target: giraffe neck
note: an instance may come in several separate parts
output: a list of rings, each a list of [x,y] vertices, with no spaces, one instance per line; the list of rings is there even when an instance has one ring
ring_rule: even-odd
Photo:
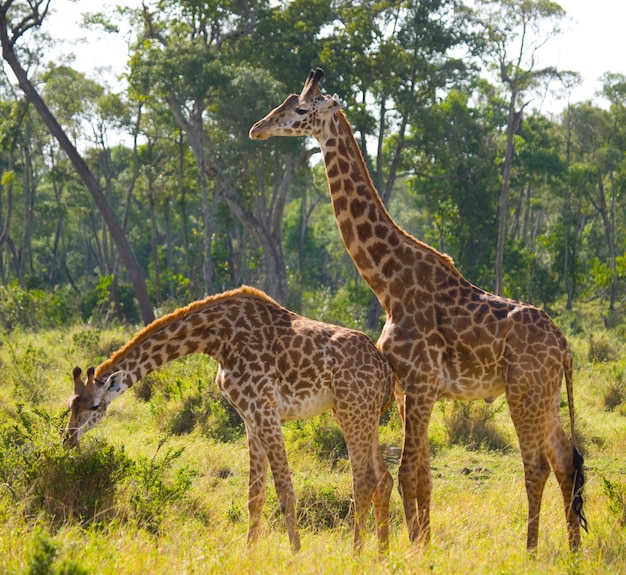
[[[106,379],[110,374],[120,370],[124,372],[124,391],[146,375],[170,361],[194,353],[205,353],[220,361],[222,344],[225,343],[225,325],[230,323],[225,320],[227,306],[213,305],[213,297],[164,316],[141,331],[129,342],[96,369],[96,378]]]
[[[332,204],[339,229],[348,252],[360,273],[379,299],[389,315],[395,303],[403,301],[407,289],[421,288],[427,291],[431,287],[420,280],[426,277],[426,267],[451,268],[458,275],[450,259],[402,230],[393,220],[387,211],[373,183],[349,123],[343,112],[334,113],[317,138],[323,153]],[[417,274],[416,267],[421,269],[422,274]]]

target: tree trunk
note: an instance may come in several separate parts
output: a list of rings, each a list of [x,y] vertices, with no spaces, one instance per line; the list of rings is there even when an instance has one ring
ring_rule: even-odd
[[[514,147],[514,135],[518,128],[521,117],[521,112],[515,112],[515,103],[517,96],[517,91],[512,90],[509,106],[507,128],[505,154],[503,170],[503,180],[500,194],[498,215],[499,223],[498,236],[496,250],[495,275],[495,283],[494,290],[496,294],[502,295],[503,287],[503,262],[506,234],[506,229],[508,209],[508,192],[511,175]]]
[[[118,221],[104,194],[101,186],[83,159],[41,97],[29,80],[25,71],[18,60],[8,34],[6,14],[6,9],[0,12],[0,37],[3,57],[14,72],[19,84],[27,99],[35,108],[48,128],[70,160],[75,169],[92,196],[115,242],[127,271],[128,276],[134,288],[143,322],[147,324],[153,321],[155,317],[149,297],[144,277]]]

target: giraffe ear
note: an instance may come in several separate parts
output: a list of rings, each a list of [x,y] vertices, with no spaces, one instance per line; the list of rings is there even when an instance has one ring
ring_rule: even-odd
[[[84,390],[85,386],[84,382],[82,381],[81,376],[82,371],[80,367],[76,366],[73,370],[73,374],[74,392],[75,395],[81,395]]]
[[[325,110],[333,112],[342,109],[342,104],[338,96],[336,94],[331,97],[326,97],[320,107]]]
[[[89,366],[87,370],[87,380],[85,384],[85,388],[91,396],[94,392],[94,379],[95,369],[93,366]]]

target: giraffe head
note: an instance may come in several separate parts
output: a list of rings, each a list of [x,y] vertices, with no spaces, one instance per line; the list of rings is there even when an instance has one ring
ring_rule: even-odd
[[[317,136],[320,132],[325,119],[342,108],[338,95],[329,96],[321,93],[319,89],[319,82],[324,74],[322,68],[318,68],[310,72],[300,95],[292,94],[279,106],[252,126],[249,132],[250,139],[264,140],[274,136]]]
[[[78,446],[81,435],[95,425],[99,420],[103,418],[112,399],[123,391],[122,386],[123,373],[118,371],[105,378],[96,378],[94,366],[87,369],[87,380],[82,380],[82,370],[76,366],[73,371],[74,392],[69,401],[69,420],[64,435],[64,443],[70,447]]]

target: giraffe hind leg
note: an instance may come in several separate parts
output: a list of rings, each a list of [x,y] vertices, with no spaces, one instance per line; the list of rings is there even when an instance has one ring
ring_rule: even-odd
[[[247,541],[248,545],[254,544],[258,539],[260,528],[262,510],[266,496],[267,459],[261,443],[257,437],[248,431],[249,463],[248,502],[249,525],[248,526]]]
[[[548,454],[562,493],[566,518],[569,544],[572,551],[577,551],[580,546],[580,528],[587,529],[587,525],[583,510],[583,489],[585,480],[583,466],[584,460],[577,448],[568,440],[565,433],[559,423],[554,433],[548,439]]]
[[[379,479],[374,492],[373,499],[379,550],[379,556],[387,555],[389,550],[389,528],[390,498],[393,487],[393,479],[385,463],[378,441],[377,440],[374,452],[375,464],[378,471],[377,476]]]
[[[373,502],[376,519],[379,550],[380,555],[386,554],[388,547],[389,503],[393,481],[384,461],[378,440],[378,418],[379,408],[374,407],[369,410],[367,419],[356,418],[351,407],[338,402],[333,411],[333,415],[344,436],[349,455],[353,479],[353,494],[355,506],[354,545],[355,553],[362,549],[364,531],[370,506]]]

